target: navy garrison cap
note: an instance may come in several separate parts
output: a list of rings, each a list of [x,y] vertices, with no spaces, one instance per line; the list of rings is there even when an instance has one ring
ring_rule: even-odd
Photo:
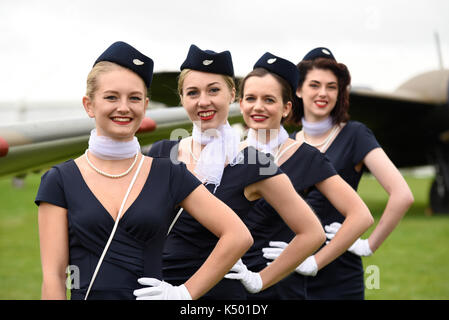
[[[291,62],[285,59],[276,56],[268,52],[266,52],[254,65],[253,69],[259,68],[263,68],[271,72],[276,74],[286,80],[290,85],[292,89],[292,92],[295,92],[297,88],[299,80],[299,72],[296,66]]]
[[[147,88],[149,88],[151,84],[153,76],[153,68],[154,64],[152,59],[146,56],[140,52],[130,45],[124,42],[119,41],[114,43],[103,52],[98,58],[95,62],[94,65],[101,61],[107,61],[112,62],[129,69],[134,72],[142,78]]]
[[[226,75],[234,77],[234,73],[232,59],[231,55],[229,51],[225,51],[218,53],[211,50],[200,50],[197,46],[192,44],[185,60],[181,66],[179,70],[189,69],[206,72]]]
[[[331,59],[335,61],[336,60],[332,53],[328,48],[323,47],[319,47],[317,48],[316,48],[307,53],[302,60],[313,60],[317,58],[326,58]]]

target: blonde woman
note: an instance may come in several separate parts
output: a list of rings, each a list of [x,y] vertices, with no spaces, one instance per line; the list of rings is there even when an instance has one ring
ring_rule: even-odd
[[[295,236],[286,249],[286,253],[261,272],[250,272],[240,260],[232,269],[232,273],[228,275],[203,297],[207,299],[247,299],[247,292],[258,292],[268,288],[292,272],[294,268],[323,243],[323,232],[318,220],[310,208],[301,197],[297,195],[286,175],[282,173],[266,155],[257,152],[255,148],[240,146],[239,137],[232,129],[227,122],[229,106],[235,97],[234,75],[231,54],[227,51],[218,53],[210,50],[202,50],[192,44],[186,59],[182,65],[178,86],[182,104],[194,125],[192,135],[179,141],[162,140],[154,144],[149,154],[155,157],[172,157],[172,161],[180,161],[205,184],[208,190],[234,210],[242,220],[246,220],[248,212],[256,200],[263,197],[277,210],[284,221],[293,231]],[[196,222],[184,210],[169,235],[164,250],[164,279],[173,283],[184,283],[216,245],[216,237]],[[209,215],[215,215],[215,210],[210,210]]]
[[[44,174],[35,201],[39,208],[38,212],[40,244],[43,278],[42,289],[42,299],[66,299],[66,269],[68,265],[78,269],[80,287],[71,289],[71,299],[135,299],[134,290],[140,285],[153,284],[151,294],[147,292],[146,299],[197,299],[210,289],[240,257],[252,243],[251,236],[242,222],[229,207],[211,195],[187,169],[184,164],[175,165],[167,159],[155,159],[142,155],[135,134],[141,123],[148,103],[147,90],[151,82],[153,70],[153,61],[126,43],[116,41],[96,61],[87,79],[87,94],[83,99],[83,105],[89,117],[94,118],[96,129],[91,132],[89,147],[83,156],[57,165]],[[185,282],[175,286],[162,280],[162,250],[169,227],[174,218],[173,209],[178,206],[184,207],[200,223],[218,239],[217,245],[204,262]],[[209,213],[212,207],[215,213],[212,217]]]

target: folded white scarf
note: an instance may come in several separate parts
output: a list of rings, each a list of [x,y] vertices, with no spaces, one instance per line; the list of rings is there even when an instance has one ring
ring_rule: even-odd
[[[89,142],[89,151],[99,158],[106,160],[118,160],[131,158],[135,156],[140,149],[140,144],[135,136],[132,141],[118,141],[106,136],[101,136],[97,135],[96,129],[92,129],[90,135]]]
[[[193,127],[192,136],[194,141],[203,145],[206,145],[201,152],[194,171],[201,182],[207,184],[215,184],[214,194],[220,184],[226,161],[231,165],[235,165],[241,161],[242,154],[239,153],[240,136],[236,130],[234,130],[227,121],[226,124],[222,125],[215,129],[208,129],[203,132],[195,123]]]
[[[287,132],[281,124],[279,130],[275,129],[269,129],[270,137],[268,143],[266,143],[266,137],[267,129],[259,129],[257,130],[250,128],[248,132],[247,142],[249,146],[251,146],[264,153],[268,153],[274,156],[279,146],[283,144],[289,137]]]
[[[332,119],[329,115],[327,118],[321,121],[317,122],[310,122],[306,121],[304,117],[301,119],[302,123],[303,129],[306,134],[310,136],[318,136],[322,135],[331,129],[333,125],[332,120]]]

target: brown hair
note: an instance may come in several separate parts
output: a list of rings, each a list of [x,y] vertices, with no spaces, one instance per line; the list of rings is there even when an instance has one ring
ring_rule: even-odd
[[[334,124],[348,121],[350,117],[348,113],[349,107],[349,89],[351,78],[348,68],[343,64],[327,58],[316,58],[318,59],[302,61],[297,65],[300,73],[300,78],[298,88],[302,87],[308,72],[314,69],[330,70],[338,79],[338,95],[336,105],[331,114],[332,119]],[[292,109],[292,113],[288,120],[291,123],[298,124],[304,115],[304,109],[303,100],[299,98],[295,98]]]
[[[284,104],[288,102],[293,100],[293,93],[289,84],[286,80],[276,74],[269,71],[263,68],[255,68],[240,81],[239,88],[239,98],[243,100],[244,92],[244,87],[247,80],[248,79],[253,76],[258,77],[262,77],[268,74],[272,75],[279,83],[281,86],[281,93],[283,101]]]
[[[93,101],[95,93],[98,89],[98,79],[99,75],[103,74],[116,69],[125,68],[115,63],[107,61],[101,61],[94,65],[94,66],[89,73],[87,77],[86,86],[86,95]],[[144,82],[142,78],[143,88],[144,86],[144,93],[147,97],[148,91]]]
[[[286,80],[278,75],[267,70],[263,68],[255,68],[249,73],[240,81],[239,88],[239,99],[243,99],[244,93],[244,89],[246,81],[251,77],[255,76],[256,77],[262,77],[268,74],[272,75],[278,82],[281,86],[281,90],[282,102],[285,104],[289,101],[291,101],[293,105],[293,100],[294,96],[290,84]],[[286,119],[282,118],[281,123]]]

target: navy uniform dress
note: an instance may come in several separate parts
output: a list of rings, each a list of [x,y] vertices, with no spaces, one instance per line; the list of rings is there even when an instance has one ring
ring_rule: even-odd
[[[254,244],[243,257],[243,261],[251,271],[259,271],[266,267],[267,263],[273,260],[268,260],[263,257],[262,248],[269,247],[269,241],[283,241],[289,243],[295,235],[293,231],[288,227],[279,215],[264,199],[260,199],[252,209],[248,215],[248,227],[254,239]],[[280,168],[290,179],[295,189],[303,198],[310,192],[315,189],[315,184],[337,174],[335,170],[327,158],[317,149],[305,143],[303,143],[295,152],[292,156],[283,163]],[[290,275],[276,284],[259,293],[248,295],[249,299],[305,299],[305,283],[306,277],[295,272]]]
[[[173,284],[182,284],[201,266],[217,243],[217,237],[192,218],[187,212],[183,211],[170,233],[165,245],[163,255],[163,274],[164,280]],[[244,195],[245,187],[259,181],[282,173],[270,158],[250,146],[241,151],[243,158],[238,164],[232,166],[228,164],[224,169],[221,182],[214,195],[226,204],[245,222],[248,211],[256,201],[248,201]],[[247,299],[247,293],[240,281],[229,279],[223,279],[201,298],[205,300],[216,300]],[[178,154],[179,142],[170,140],[163,140],[154,144],[148,154],[153,157],[167,157]],[[209,184],[205,187],[211,192],[215,190],[215,185]]]
[[[162,279],[162,251],[168,229],[174,218],[174,208],[202,183],[189,172],[184,164],[175,165],[168,159],[153,159],[148,177],[139,195],[119,221],[117,229],[89,294],[89,299],[135,299],[133,291],[141,287],[136,280],[141,277],[151,277]],[[114,220],[93,194],[85,182],[74,160],[69,160],[53,167],[42,176],[40,186],[35,201],[38,206],[41,200],[67,209],[69,234],[69,264],[79,268],[80,289],[71,288],[71,299],[84,299],[85,295],[98,261],[113,228]]]
[[[350,252],[346,251],[345,253],[319,271],[315,277],[308,277],[307,282],[307,299],[364,299],[364,272],[361,257]],[[342,129],[325,153],[333,165],[339,175],[356,191],[364,170],[357,172],[354,167],[362,161],[369,152],[380,146],[371,130],[361,123],[354,121],[349,121]],[[336,222],[343,223],[344,218],[318,190],[312,190],[306,197],[307,201],[315,211],[320,219],[323,226]]]

